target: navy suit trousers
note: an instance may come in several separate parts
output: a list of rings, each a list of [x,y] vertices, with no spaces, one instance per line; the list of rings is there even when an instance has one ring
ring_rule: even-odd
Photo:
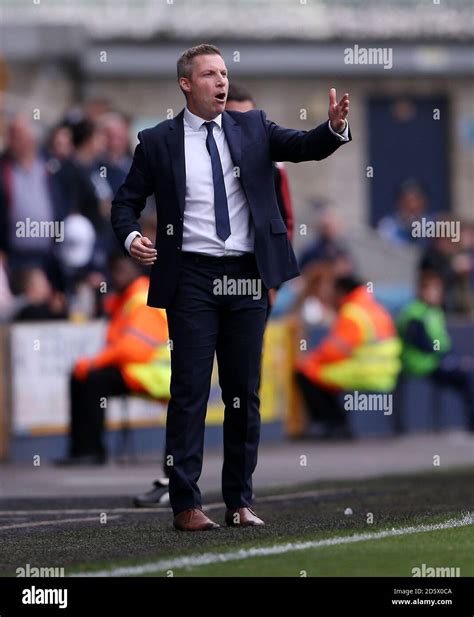
[[[167,413],[166,450],[170,481],[169,488],[171,505],[175,514],[187,509],[201,507],[201,496],[197,483],[202,471],[205,420],[209,395],[214,357],[216,352],[219,374],[219,382],[225,407],[224,424],[224,462],[222,472],[222,493],[227,508],[250,506],[252,501],[252,475],[256,467],[260,428],[259,398],[258,394],[263,337],[269,304],[268,291],[261,281],[253,254],[236,257],[216,257],[183,252],[177,289],[167,312],[171,351],[171,396]]]

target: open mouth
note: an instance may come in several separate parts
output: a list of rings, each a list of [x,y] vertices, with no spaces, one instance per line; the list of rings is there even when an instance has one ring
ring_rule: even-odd
[[[218,94],[214,97],[220,102],[225,102],[226,96],[225,92],[223,92]]]

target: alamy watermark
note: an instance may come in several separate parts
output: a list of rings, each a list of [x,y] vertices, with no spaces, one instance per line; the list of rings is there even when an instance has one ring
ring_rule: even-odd
[[[26,605],[56,605],[62,609],[67,608],[68,604],[68,589],[50,588],[51,589],[38,588],[34,585],[22,590],[22,603]],[[37,567],[27,564],[23,567],[16,568],[16,577],[34,578],[65,577],[64,567]]]
[[[64,242],[64,221],[37,221],[27,217],[24,221],[22,220],[16,222],[16,237],[21,238],[54,238],[56,242]]]
[[[393,394],[388,394],[362,393],[356,390],[352,393],[346,394],[344,397],[344,409],[347,411],[381,411],[385,415],[391,415],[393,408]]]
[[[33,587],[24,589],[22,593],[22,603],[29,605],[58,605],[59,608],[67,608],[68,602],[67,597],[68,593],[68,589],[59,589],[55,588],[51,589],[36,588],[34,585]]]
[[[357,43],[351,48],[344,48],[344,64],[378,65],[382,65],[385,71],[393,67],[393,48],[387,47],[370,48],[360,47]]]
[[[433,221],[423,217],[419,220],[412,222],[412,236],[415,238],[450,238],[454,242],[459,242],[460,238],[460,221],[456,221],[452,220],[448,221]]]
[[[419,566],[413,567],[411,571],[413,577],[459,577],[461,576],[459,567],[436,567],[426,566],[428,565],[423,563]]]
[[[213,295],[223,296],[227,295],[232,296],[251,296],[255,300],[261,299],[262,295],[262,280],[259,278],[230,278],[226,275],[223,275],[222,279],[214,279],[213,284]]]
[[[37,567],[27,564],[23,567],[18,567],[16,570],[16,577],[64,577],[65,575],[64,567]]]

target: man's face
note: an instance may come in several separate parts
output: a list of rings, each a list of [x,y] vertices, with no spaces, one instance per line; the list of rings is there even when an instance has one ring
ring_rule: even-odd
[[[10,152],[15,159],[34,154],[37,148],[37,140],[34,132],[28,120],[22,116],[18,116],[10,123],[8,134],[8,147]]]
[[[433,277],[426,280],[422,283],[420,290],[420,296],[423,301],[431,306],[441,306],[443,299],[443,284],[441,279]]]
[[[408,189],[400,196],[399,208],[402,214],[410,218],[414,218],[422,215],[422,214],[426,208],[426,198],[423,192],[417,189]]]
[[[228,85],[227,70],[223,58],[215,53],[211,55],[203,55],[197,56],[193,59],[191,75],[189,78],[184,77],[180,78],[179,82],[187,97],[187,106],[191,112],[207,120],[211,120],[223,112],[225,108],[228,89]]]
[[[119,120],[114,120],[107,123],[104,128],[104,136],[105,138],[107,151],[113,155],[123,155],[128,151],[129,139],[128,127],[126,123]]]

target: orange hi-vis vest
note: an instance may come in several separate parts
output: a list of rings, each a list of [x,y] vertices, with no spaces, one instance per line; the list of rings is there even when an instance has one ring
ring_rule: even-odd
[[[94,367],[116,366],[120,371],[125,382],[132,391],[144,393],[159,399],[169,399],[169,390],[171,371],[170,351],[168,337],[168,328],[165,310],[146,306],[149,283],[148,277],[141,276],[135,280],[120,294],[113,294],[106,299],[105,306],[106,310],[111,316],[107,331],[105,349],[94,357]]]
[[[360,286],[348,294],[344,300],[335,322],[328,335],[316,349],[303,356],[297,363],[296,368],[312,381],[329,390],[358,390],[388,392],[394,390],[401,365],[400,359],[401,345],[392,319],[389,314],[364,287]]]

